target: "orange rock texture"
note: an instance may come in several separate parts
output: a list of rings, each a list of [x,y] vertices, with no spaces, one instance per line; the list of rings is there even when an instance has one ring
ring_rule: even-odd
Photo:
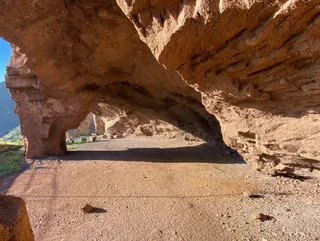
[[[31,227],[26,207],[25,202],[20,198],[12,196],[4,196],[0,195],[0,241],[34,241],[34,236]]]
[[[29,157],[63,154],[65,150],[65,132],[79,125],[98,103],[105,103],[126,112],[143,109],[147,116],[167,120],[180,128],[212,143],[221,143],[221,133],[226,144],[238,151],[248,163],[265,172],[318,175],[320,168],[320,152],[318,147],[320,139],[320,74],[320,0],[273,1],[215,0],[165,0],[69,1],[21,1],[17,2],[4,1],[0,10],[0,35],[14,45],[14,52],[7,71],[7,85],[16,103]]]

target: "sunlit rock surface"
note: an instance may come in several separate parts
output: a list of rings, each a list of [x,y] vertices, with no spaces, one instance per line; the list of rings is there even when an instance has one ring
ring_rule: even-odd
[[[213,1],[209,0],[169,1],[146,0],[88,1],[22,1],[16,2],[3,2],[0,11],[0,35],[17,47],[8,68],[7,84],[17,104],[23,133],[26,137],[27,153],[30,157],[65,153],[64,134],[66,130],[77,127],[98,102],[102,102],[123,110],[147,108],[146,115],[156,119],[166,118],[173,123],[182,122],[178,127],[214,144],[220,141],[220,128],[215,116],[219,121],[225,142],[242,154],[246,161],[261,170],[272,173],[303,173],[307,171],[311,175],[318,175],[320,167],[320,153],[319,149],[320,133],[319,111],[320,95],[319,65],[320,61],[320,9],[318,0],[302,1]]]

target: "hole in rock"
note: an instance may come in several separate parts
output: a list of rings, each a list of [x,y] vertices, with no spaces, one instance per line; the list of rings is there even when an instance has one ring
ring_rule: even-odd
[[[217,121],[211,122],[196,115],[198,119],[197,123],[202,129],[201,131],[189,123],[185,123],[184,119],[175,117],[168,118],[152,115],[147,116],[139,111],[133,110],[129,110],[121,113],[117,112],[110,106],[99,102],[97,114],[90,113],[78,128],[67,131],[67,146],[69,151],[67,156],[62,158],[66,160],[116,160],[171,163],[178,162],[219,163],[223,164],[238,163],[244,164],[242,157],[235,151],[225,145],[221,137],[221,133],[215,133],[216,137],[212,141],[205,133],[213,127],[216,131],[221,131]],[[164,103],[168,103],[168,99],[164,99]],[[176,103],[172,101],[170,103]]]
[[[67,132],[67,145],[69,152],[65,159],[72,160],[117,160],[163,162],[196,162],[219,163],[245,163],[239,154],[224,144],[219,123],[214,116],[207,112],[200,99],[189,97],[179,93],[160,90],[123,81],[118,83],[112,83],[100,88],[98,86],[89,84],[84,89],[96,90],[100,97],[93,110],[78,127]]]
[[[201,103],[201,96],[188,96],[177,92],[155,88],[123,81],[116,83],[111,83],[104,85],[93,82],[85,83],[76,88],[77,93],[88,93],[92,92],[100,98],[93,111],[76,129],[68,130],[66,138],[64,133],[67,126],[76,126],[81,117],[67,118],[71,114],[59,113],[57,117],[51,114],[41,117],[41,123],[33,123],[36,119],[37,111],[30,116],[23,115],[24,120],[30,119],[25,126],[24,143],[26,149],[25,153],[31,150],[31,157],[56,156],[65,153],[65,143],[70,152],[65,159],[108,160],[129,160],[157,162],[195,162],[218,163],[245,163],[240,155],[235,151],[226,146],[223,141],[219,123],[213,115],[209,114]],[[39,90],[39,78],[31,70],[32,76],[27,69],[20,72],[21,66],[17,68],[11,65],[10,71],[17,71],[7,83],[13,84],[12,89],[17,89],[27,94],[31,103],[36,106],[40,103],[45,103],[44,109],[51,110],[64,103],[68,104],[67,99],[60,102],[59,98],[66,98],[62,95],[58,95],[54,92],[48,92],[48,97],[52,94],[58,96],[57,104],[51,101],[46,102],[49,98]],[[11,137],[7,136],[3,139],[8,139],[22,143],[21,132],[18,121],[18,117],[14,114],[14,101],[10,98],[8,89],[4,88],[11,106],[10,112],[13,117],[6,120],[13,125],[1,134],[6,134],[11,130]],[[5,67],[8,63],[11,52],[11,46],[5,41],[0,38],[1,50],[1,68],[1,77],[5,74]],[[17,51],[13,47],[13,52]]]

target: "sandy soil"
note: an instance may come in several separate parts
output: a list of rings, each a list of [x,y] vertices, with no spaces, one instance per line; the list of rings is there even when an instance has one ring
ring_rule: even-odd
[[[119,240],[223,240],[320,240],[320,180],[310,179],[304,181],[281,177],[272,177],[264,175],[253,170],[234,155],[222,156],[217,155],[217,150],[209,148],[204,144],[151,139],[119,139],[85,144],[62,159],[39,160],[29,164],[29,168],[19,175],[13,175],[1,180],[0,193],[10,194],[23,197],[26,201],[34,233],[37,241],[62,240],[68,241]],[[84,214],[81,208],[87,204],[100,208],[98,213]],[[259,212],[270,216],[270,220],[263,222],[255,218]],[[250,198],[243,192],[259,194],[256,198]]]

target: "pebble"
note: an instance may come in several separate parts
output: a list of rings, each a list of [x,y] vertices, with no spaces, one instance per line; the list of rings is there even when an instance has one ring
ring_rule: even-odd
[[[82,208],[82,209],[84,213],[92,213],[94,209],[91,205],[87,204]]]

